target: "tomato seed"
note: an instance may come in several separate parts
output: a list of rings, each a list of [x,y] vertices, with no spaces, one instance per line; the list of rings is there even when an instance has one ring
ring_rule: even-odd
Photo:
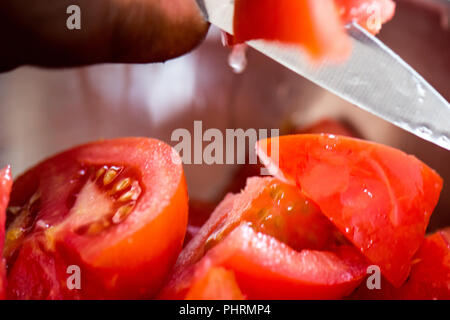
[[[108,170],[105,174],[103,178],[103,183],[105,186],[108,185],[117,177],[118,173],[116,170],[112,169],[108,169]]]
[[[131,189],[119,197],[118,201],[123,202],[127,202],[132,200],[135,201],[138,199],[140,194],[141,194],[142,190],[140,187],[138,182],[136,181],[132,183],[132,185]]]
[[[112,222],[115,224],[118,224],[125,220],[134,208],[134,203],[129,203],[131,204],[125,205],[123,206],[118,209],[112,218]]]
[[[103,175],[106,171],[106,170],[105,168],[101,168],[97,171],[96,176],[96,180]]]

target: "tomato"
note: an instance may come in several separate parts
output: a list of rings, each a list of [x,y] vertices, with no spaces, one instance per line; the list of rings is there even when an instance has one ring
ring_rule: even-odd
[[[96,142],[77,147],[52,157],[26,172],[14,182],[7,221],[7,233],[4,253],[8,268],[8,296],[13,299],[128,299],[152,297],[160,288],[181,249],[187,223],[187,193],[184,175],[180,159],[171,147],[157,140],[142,138],[126,138]],[[72,286],[77,282],[71,277],[79,267],[81,289]]]
[[[11,170],[9,166],[0,171],[0,252],[3,252],[4,241],[5,237],[5,211],[8,205],[9,197],[12,185]],[[6,294],[6,268],[4,259],[0,255],[0,300],[5,298]]]
[[[355,21],[370,32],[376,34],[381,30],[382,24],[392,19],[394,15],[396,6],[394,1],[390,0],[335,0],[342,18],[346,22]]]
[[[255,177],[249,179],[245,190],[240,194],[229,194],[219,205],[206,223],[179,256],[171,279],[160,295],[161,299],[175,299],[186,298],[193,285],[206,277],[210,269],[217,267],[232,271],[242,295],[250,299],[294,299],[301,298],[316,299],[339,298],[350,293],[359,283],[365,273],[365,262],[340,233],[321,213],[317,206],[306,198],[296,187],[282,183],[274,178],[263,178]],[[269,293],[266,288],[271,288]]]
[[[409,300],[450,300],[450,227],[427,237],[414,257],[410,275],[404,285],[399,288],[395,288],[383,279],[380,290],[368,290],[365,286],[361,286],[353,296],[354,299],[383,299],[396,300],[400,299]]]
[[[414,157],[392,148],[371,142],[345,137],[321,134],[323,135],[295,135],[260,141],[257,146],[258,155],[274,175],[286,182],[298,185],[305,195],[317,204],[325,216],[374,264],[379,266],[384,276],[396,286],[400,286],[408,276],[412,259],[421,244],[432,212],[438,201],[443,181],[436,172]],[[279,147],[278,157],[271,152]]]
[[[258,39],[273,40],[301,45],[312,58],[317,59],[329,58],[335,60],[342,60],[349,55],[351,46],[350,41],[346,34],[335,5],[333,1],[325,0],[286,0],[282,1],[276,0],[236,0],[234,16],[234,35],[237,43]]]

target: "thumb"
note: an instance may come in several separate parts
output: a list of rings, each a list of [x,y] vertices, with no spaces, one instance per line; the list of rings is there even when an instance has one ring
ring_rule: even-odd
[[[141,63],[165,61],[188,52],[201,42],[206,34],[209,26],[194,0],[35,0],[2,0],[0,7],[0,37],[3,43],[8,43],[5,49],[0,50],[0,70],[7,70],[23,64],[28,64],[55,67],[73,66],[107,62]],[[66,21],[72,17],[66,9],[75,4],[79,9],[78,14],[80,29],[69,29]]]
[[[120,9],[114,26],[111,57],[112,61],[129,62],[149,62],[162,61],[179,56],[193,49],[205,36],[209,26],[198,7],[195,0],[126,0],[120,2]]]

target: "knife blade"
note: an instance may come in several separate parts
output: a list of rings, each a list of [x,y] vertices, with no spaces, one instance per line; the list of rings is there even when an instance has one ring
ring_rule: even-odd
[[[351,103],[367,111],[388,121],[393,124],[441,147],[450,150],[450,104],[419,74],[396,54],[379,40],[364,29],[355,23],[350,23],[347,27],[353,46],[351,57],[343,63],[337,64],[324,63],[319,66],[311,64],[298,46],[260,40],[249,41],[248,45],[302,76]],[[208,21],[228,33],[233,34],[234,0],[196,0]]]

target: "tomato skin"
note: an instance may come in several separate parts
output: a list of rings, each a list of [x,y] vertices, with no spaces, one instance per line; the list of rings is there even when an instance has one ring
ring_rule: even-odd
[[[276,140],[263,140],[257,143],[257,152],[261,159],[271,170],[274,175],[285,181],[297,184],[306,195],[319,205],[321,210],[356,247],[374,264],[379,265],[384,276],[396,286],[400,286],[408,275],[412,258],[421,244],[431,214],[438,201],[443,182],[437,173],[414,157],[392,148],[374,143],[356,139],[324,134],[320,135],[301,135],[285,136]],[[271,145],[273,141],[279,145],[279,160],[271,159]]]
[[[11,169],[8,165],[6,168],[0,170],[0,252],[3,252],[4,241],[5,237],[5,227],[6,213],[6,209],[8,205],[10,193],[12,185]],[[0,301],[6,297],[6,267],[5,262],[2,256],[0,256]]]
[[[181,249],[187,223],[187,189],[181,162],[171,147],[157,140],[144,138],[124,138],[96,142],[77,147],[57,155],[39,164],[17,179],[13,187],[11,206],[21,206],[38,189],[40,193],[40,207],[33,227],[25,239],[16,256],[9,261],[9,280],[13,285],[8,289],[11,298],[30,299],[125,299],[150,298],[158,292]],[[104,187],[98,187],[92,183],[87,172],[85,178],[77,178],[80,171],[89,172],[87,168],[102,168],[105,164],[124,168],[123,173],[130,172],[131,178],[140,183],[140,195],[128,218],[97,234],[90,235],[82,232],[80,228],[86,221],[95,221],[97,214],[108,206],[102,207],[103,202],[109,205],[111,191],[116,182]],[[71,265],[78,265],[81,270],[81,290],[67,290],[66,280],[69,276],[65,270]],[[44,221],[49,226],[44,230],[38,229],[38,221]],[[41,280],[41,275],[47,279],[57,279],[57,282]],[[97,190],[95,194],[88,190]],[[26,283],[20,279],[27,279]]]
[[[301,45],[313,59],[318,60],[326,58],[339,61],[344,59],[351,53],[351,43],[346,34],[333,1],[325,0],[286,0],[282,1],[276,0],[236,0],[234,16],[234,35],[237,43],[258,39],[273,40]]]
[[[353,299],[368,299],[411,300],[450,300],[450,228],[446,228],[426,237],[415,257],[408,280],[400,288],[396,288],[382,278],[381,290],[369,290],[362,285],[352,296]]]

